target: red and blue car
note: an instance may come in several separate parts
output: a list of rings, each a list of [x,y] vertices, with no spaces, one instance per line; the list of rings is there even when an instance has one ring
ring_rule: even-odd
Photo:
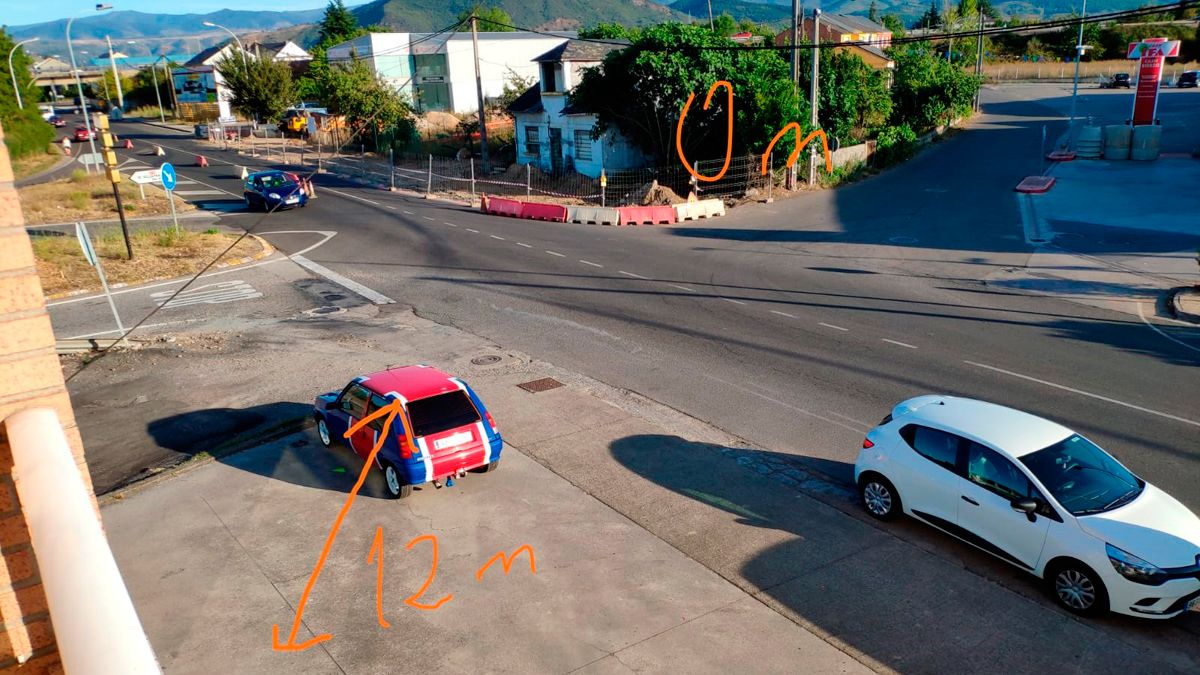
[[[492,418],[475,392],[463,380],[424,365],[399,367],[355,378],[342,389],[317,396],[314,405],[314,416],[322,443],[327,447],[339,438],[364,460],[368,458],[383,429],[387,415],[381,416],[347,438],[344,433],[357,422],[398,400],[412,433],[410,438],[399,415],[394,420],[374,461],[383,474],[388,497],[397,498],[408,497],[415,486],[476,470],[489,472],[497,468],[504,442]]]

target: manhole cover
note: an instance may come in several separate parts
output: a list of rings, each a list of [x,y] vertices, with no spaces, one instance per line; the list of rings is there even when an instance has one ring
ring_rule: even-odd
[[[302,312],[307,315],[313,316],[326,315],[336,313],[340,313],[346,311],[344,308],[333,306],[322,306]]]
[[[889,238],[889,242],[897,244],[910,244],[917,243],[918,239],[913,237],[907,236],[898,236]]]
[[[472,364],[481,366],[490,365],[500,362],[501,358],[495,355],[486,355],[471,359]]]
[[[541,379],[519,384],[517,386],[531,393],[536,393],[546,391],[557,388],[562,387],[562,383],[552,378],[541,378]]]

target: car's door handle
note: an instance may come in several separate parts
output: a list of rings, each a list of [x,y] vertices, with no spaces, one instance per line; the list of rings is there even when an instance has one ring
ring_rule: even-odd
[[[964,495],[961,498],[961,499],[973,505],[979,506],[978,502]]]

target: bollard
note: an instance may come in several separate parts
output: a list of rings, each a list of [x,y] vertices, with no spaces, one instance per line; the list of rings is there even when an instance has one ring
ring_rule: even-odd
[[[773,203],[773,151],[769,155],[769,168],[767,178],[767,203]]]
[[[287,163],[286,156],[287,143],[287,139],[286,135],[282,137],[281,150],[281,163],[285,164]]]
[[[474,169],[474,161],[473,156],[470,159],[470,174],[471,196],[472,203],[474,203],[476,194],[475,176]]]
[[[427,189],[426,195],[427,199],[430,195],[432,190],[432,154],[429,154],[428,159],[428,164]]]
[[[527,189],[527,197],[531,197],[531,165],[526,163],[527,173],[526,187]]]
[[[394,157],[394,147],[389,147],[389,187],[391,191],[395,191]]]

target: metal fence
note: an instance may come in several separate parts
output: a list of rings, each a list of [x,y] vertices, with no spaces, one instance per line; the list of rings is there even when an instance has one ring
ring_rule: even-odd
[[[385,187],[392,187],[472,201],[480,195],[535,199],[566,204],[591,204],[607,206],[623,206],[684,201],[693,190],[699,198],[719,198],[729,201],[769,198],[783,182],[784,168],[768,157],[768,173],[763,175],[761,155],[731,158],[728,168],[718,181],[699,181],[681,164],[659,167],[607,172],[605,186],[601,188],[601,180],[576,173],[546,174],[533,165],[513,165],[484,174],[479,161],[472,157],[463,159],[403,154],[394,154],[391,160],[368,153],[340,155],[320,160],[323,169],[355,180]],[[692,168],[702,176],[714,176],[721,171],[724,159],[695,161]]]

